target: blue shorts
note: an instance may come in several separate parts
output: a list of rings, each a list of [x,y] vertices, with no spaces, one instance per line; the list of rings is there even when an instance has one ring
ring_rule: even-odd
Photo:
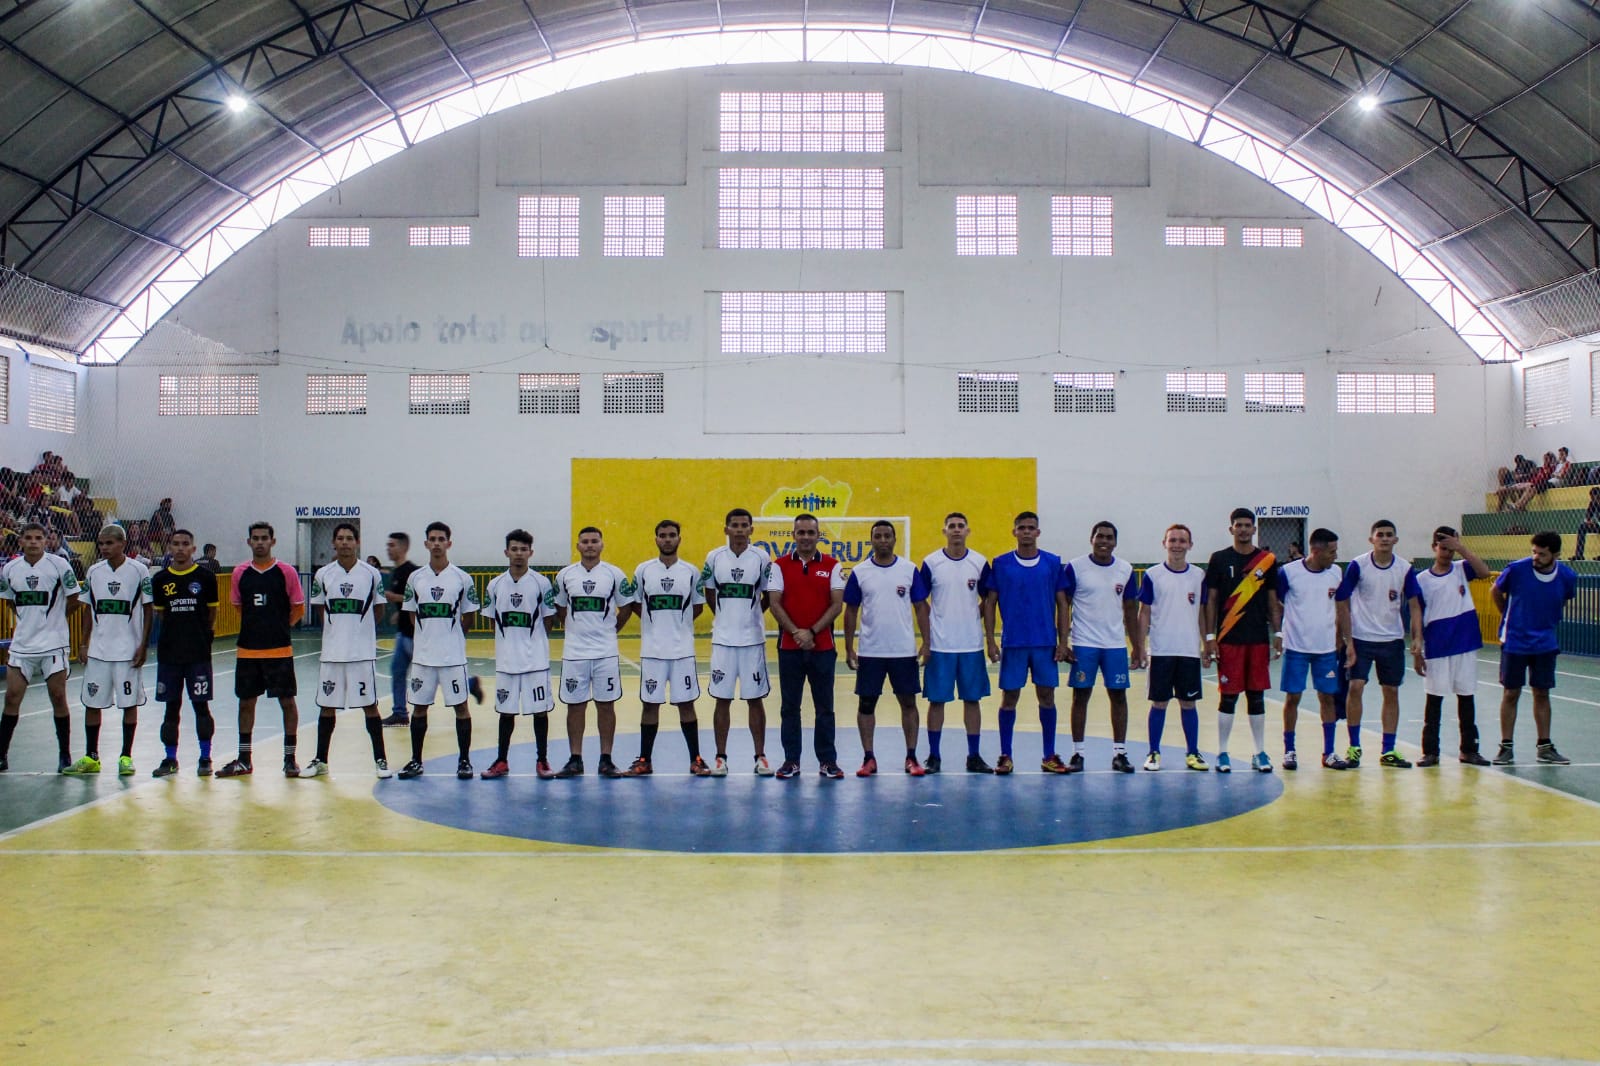
[[[1008,647],[1002,649],[999,678],[999,686],[1002,691],[1016,691],[1022,689],[1031,675],[1033,683],[1038,686],[1053,688],[1059,686],[1059,669],[1054,657],[1055,647],[1033,647]]]
[[[1075,689],[1093,688],[1097,673],[1102,674],[1106,690],[1124,690],[1129,688],[1129,661],[1127,648],[1099,648],[1075,647],[1074,652],[1074,662],[1071,666],[1069,686]]]
[[[889,681],[892,691],[897,695],[915,695],[920,691],[916,656],[888,658],[863,656],[858,659],[857,678],[854,691],[860,697],[875,698],[881,695],[885,679]]]
[[[1283,654],[1283,663],[1280,676],[1280,689],[1285,693],[1301,693],[1305,691],[1308,670],[1315,692],[1327,694],[1337,694],[1339,686],[1338,655],[1334,652],[1312,654],[1286,649]]]
[[[948,703],[957,695],[964,701],[976,701],[990,695],[990,684],[985,654],[980,651],[958,652],[943,652],[933,651],[924,669],[923,683],[927,700],[932,703]]]
[[[210,661],[191,663],[179,663],[157,662],[155,701],[164,703],[179,700],[186,690],[192,702],[206,702],[213,699],[212,666]]]
[[[1367,682],[1372,666],[1376,666],[1378,682],[1383,686],[1397,687],[1403,683],[1405,675],[1405,643],[1403,639],[1377,642],[1353,639],[1356,656],[1355,663],[1349,670],[1349,680]]]
[[[1529,654],[1509,652],[1502,649],[1499,674],[1501,687],[1509,689],[1520,689],[1526,684],[1535,689],[1549,690],[1555,687],[1557,651]]]

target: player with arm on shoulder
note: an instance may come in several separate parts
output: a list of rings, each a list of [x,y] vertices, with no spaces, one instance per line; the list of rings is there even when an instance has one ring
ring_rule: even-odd
[[[1068,603],[1069,646],[1064,660],[1071,664],[1069,684],[1072,690],[1071,727],[1074,749],[1069,772],[1081,772],[1088,706],[1097,674],[1103,677],[1109,702],[1113,737],[1112,771],[1132,773],[1134,768],[1126,753],[1127,713],[1126,691],[1130,683],[1129,634],[1133,637],[1132,663],[1143,665],[1143,640],[1137,624],[1137,596],[1132,565],[1114,555],[1119,533],[1110,521],[1099,521],[1091,530],[1091,552],[1065,564],[1064,589]]]
[[[504,551],[509,568],[489,581],[481,614],[495,624],[495,707],[498,717],[498,747],[496,760],[480,776],[484,779],[504,778],[509,772],[509,749],[519,714],[531,715],[536,745],[536,774],[541,780],[554,777],[548,758],[549,715],[555,704],[550,673],[549,627],[555,613],[554,590],[550,580],[529,566],[535,540],[530,532],[519,528],[506,533]]]
[[[1433,533],[1434,563],[1417,575],[1418,601],[1412,612],[1414,662],[1417,673],[1424,677],[1426,697],[1420,768],[1439,765],[1440,746],[1439,737],[1444,696],[1454,694],[1457,701],[1460,762],[1471,765],[1490,765],[1480,753],[1475,708],[1477,676],[1477,651],[1484,645],[1469,582],[1489,577],[1489,567],[1458,539],[1455,528],[1440,525]]]
[[[333,528],[334,559],[314,573],[309,603],[323,607],[323,636],[319,659],[320,678],[316,701],[320,709],[316,755],[299,774],[307,779],[327,774],[330,747],[338,710],[354,706],[362,708],[378,779],[390,778],[378,701],[376,627],[383,617],[385,599],[383,574],[360,558],[359,532],[352,522],[340,522]]]
[[[1167,528],[1163,540],[1166,560],[1146,570],[1140,583],[1138,630],[1148,654],[1150,712],[1148,721],[1149,753],[1143,767],[1150,772],[1160,770],[1160,750],[1168,703],[1177,697],[1186,749],[1185,763],[1190,770],[1203,771],[1209,769],[1198,748],[1199,729],[1197,703],[1202,691],[1201,672],[1204,631],[1201,614],[1206,595],[1205,574],[1186,560],[1193,540],[1188,526],[1176,523]]]

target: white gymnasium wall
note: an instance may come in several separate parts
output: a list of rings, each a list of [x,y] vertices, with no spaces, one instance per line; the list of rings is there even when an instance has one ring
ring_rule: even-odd
[[[1098,110],[1001,83],[938,71],[831,71],[796,67],[673,73],[609,83],[506,113],[430,141],[358,177],[257,240],[193,293],[175,312],[183,324],[245,353],[277,353],[261,374],[260,417],[157,418],[156,387],[162,356],[136,349],[121,366],[89,372],[95,451],[124,503],[139,513],[170,492],[181,518],[239,558],[247,521],[261,515],[289,528],[296,505],[360,506],[369,550],[382,550],[373,534],[442,517],[455,526],[458,559],[489,563],[512,524],[535,530],[539,561],[566,560],[571,531],[593,517],[569,514],[571,457],[1038,456],[1038,497],[1050,547],[1077,551],[1095,518],[1118,522],[1127,556],[1150,560],[1169,521],[1188,521],[1204,550],[1219,546],[1233,505],[1310,505],[1312,522],[1344,531],[1352,555],[1372,517],[1392,517],[1408,535],[1471,508],[1491,458],[1486,422],[1504,416],[1504,390],[1436,316],[1357,245],[1260,181],[1200,150]],[[886,166],[890,247],[880,252],[733,252],[714,249],[715,168],[721,165]],[[714,292],[742,289],[882,289],[892,293],[888,358],[796,357],[730,361],[718,352]],[[889,97],[891,151],[879,156],[724,156],[715,151],[715,94],[741,88],[883,89]],[[1334,415],[1334,374],[1345,369],[1435,373],[1439,413],[1433,416]],[[582,197],[582,256],[575,260],[516,258],[516,197],[539,192]],[[1108,259],[1049,255],[1049,196],[1061,193],[1108,193],[1115,198],[1116,254]],[[601,197],[622,192],[665,196],[667,257],[626,261],[601,257]],[[1018,194],[1022,253],[1016,257],[956,258],[953,198],[963,192]],[[303,412],[307,371],[368,372],[369,415],[309,418]],[[1189,367],[1230,373],[1227,414],[1165,414],[1163,372]],[[407,374],[414,369],[472,373],[470,416],[407,415]],[[657,369],[666,373],[665,415],[601,415],[601,373]],[[516,372],[581,372],[582,416],[518,416]],[[1053,414],[1051,373],[1107,369],[1119,374],[1115,415]],[[1307,374],[1307,414],[1245,414],[1242,391],[1245,370],[1299,370]],[[1020,414],[957,414],[956,373],[997,369],[1021,374]],[[1248,219],[1305,226],[1303,250],[1242,250],[1238,226]],[[311,221],[371,225],[371,249],[328,251],[305,247]],[[471,223],[470,249],[408,249],[408,223]],[[1226,224],[1228,248],[1164,248],[1168,220]]]
[[[7,361],[6,421],[0,424],[0,465],[29,472],[38,462],[42,453],[47,450],[61,455],[74,473],[85,474],[87,466],[95,465],[82,417],[85,401],[85,368],[75,363],[40,353],[30,345],[21,345],[0,336],[0,357]],[[76,402],[80,405],[78,431],[73,433],[33,428],[30,424],[30,396],[32,371],[35,360],[41,367],[72,373],[76,382]]]
[[[1590,461],[1600,459],[1600,411],[1595,410],[1596,384],[1600,378],[1600,337],[1559,342],[1531,353],[1516,367],[1495,368],[1503,386],[1496,393],[1499,400],[1493,421],[1505,428],[1493,435],[1500,446],[1490,453],[1495,467],[1505,464],[1518,452],[1539,462],[1545,452],[1566,446],[1574,460]],[[1562,361],[1566,364],[1565,382],[1569,413],[1565,419],[1529,426],[1525,400],[1525,371]]]

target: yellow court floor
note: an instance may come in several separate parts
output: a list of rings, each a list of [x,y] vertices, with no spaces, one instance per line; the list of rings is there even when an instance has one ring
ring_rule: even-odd
[[[1434,770],[1279,773],[1282,793],[1242,814],[1153,833],[1008,849],[785,854],[770,843],[828,806],[830,818],[891,820],[975,801],[977,790],[1015,787],[1018,819],[1047,804],[1061,822],[1104,820],[1106,788],[1136,807],[1159,775],[964,776],[957,716],[945,728],[946,774],[911,781],[889,760],[878,780],[819,781],[807,750],[805,774],[790,783],[752,777],[741,762],[725,781],[661,774],[649,781],[532,782],[531,733],[519,722],[514,755],[523,835],[465,830],[379,802],[386,790],[425,787],[445,805],[495,806],[505,782],[435,780],[375,782],[358,711],[341,715],[329,778],[299,782],[276,775],[275,711],[262,704],[255,777],[229,782],[194,778],[192,721],[185,710],[182,775],[152,782],[159,711],[145,709],[135,778],[82,781],[18,772],[25,733],[45,750],[46,716],[25,717],[0,792],[0,811],[53,788],[73,801],[0,837],[0,879],[7,903],[0,988],[0,1063],[318,1063],[387,1064],[668,1061],[694,1063],[1448,1063],[1600,1063],[1600,932],[1594,882],[1600,863],[1600,805],[1547,775],[1444,765]],[[540,819],[576,802],[596,804],[597,820],[707,817],[718,804],[745,804],[748,841],[713,854],[538,841]],[[1594,774],[1600,668],[1563,663],[1570,774]],[[1187,789],[1245,787],[1249,734],[1242,721],[1232,737],[1237,779],[1195,774]],[[301,658],[301,761],[309,757],[315,657]],[[1479,718],[1489,752],[1496,737],[1492,656],[1483,663]],[[630,681],[616,750],[624,765],[636,753],[638,707]],[[492,758],[496,715],[475,707],[474,759]],[[427,755],[454,758],[449,718],[436,709]],[[1403,688],[1402,736],[1416,741],[1422,686]],[[840,739],[855,732],[850,677],[840,668]],[[1144,756],[1143,680],[1135,680],[1131,750]],[[232,757],[232,701],[219,701],[218,756]],[[1209,688],[1200,734],[1208,757],[1215,744],[1215,692]],[[669,707],[656,750],[684,748]],[[995,755],[995,698],[985,701],[985,754]],[[1108,737],[1104,695],[1096,694],[1089,730]],[[391,765],[404,762],[405,729],[387,730]],[[1303,715],[1299,746],[1314,755],[1321,735]],[[1038,732],[1034,701],[1025,696],[1018,729]],[[1280,751],[1277,705],[1269,705],[1268,752]],[[778,751],[777,699],[771,700],[768,752]],[[709,750],[710,701],[701,700],[702,737]],[[567,750],[558,715],[551,749]]]

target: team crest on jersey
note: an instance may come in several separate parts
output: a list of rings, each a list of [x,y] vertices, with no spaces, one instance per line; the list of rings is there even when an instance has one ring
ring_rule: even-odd
[[[201,586],[199,582],[191,582],[188,586],[188,591],[192,594],[198,595],[201,591]]]
[[[653,694],[658,686],[658,681],[654,678],[645,679],[644,685],[647,692]]]
[[[1264,573],[1263,569],[1258,568],[1253,571],[1253,576],[1258,580],[1264,577]]]
[[[1467,595],[1467,588],[1464,584],[1459,587],[1459,594],[1464,597]]]
[[[421,691],[422,683],[422,679],[413,676],[410,681],[410,686],[413,692]]]
[[[348,597],[352,594],[354,587],[353,583],[343,583],[339,586],[341,596]]]
[[[578,685],[578,679],[574,677],[565,680],[565,685],[568,692],[576,692]]]
[[[896,586],[896,595],[901,598],[904,598],[907,594],[907,589],[905,585]]]
[[[30,575],[26,577],[25,582],[30,590],[37,590],[39,583],[39,578],[35,575]]]
[[[445,591],[444,587],[434,586],[429,589],[432,598],[436,601],[441,599]]]
[[[723,670],[713,670],[711,673],[711,678],[714,683],[720,684],[726,675]]]
[[[744,571],[742,567],[736,567],[731,570],[732,578],[735,582],[742,581]]]
[[[1189,604],[1193,605],[1196,601],[1196,594],[1192,591],[1187,593],[1187,600]]]
[[[107,589],[112,595],[116,595],[120,592],[121,584],[119,581],[110,581],[107,585]]]
[[[968,578],[966,584],[969,591],[975,590],[977,586],[977,579],[973,578]]]
[[[1124,585],[1120,584],[1116,584],[1114,588],[1115,594],[1119,597],[1123,595],[1124,589]]]
[[[585,580],[581,586],[585,594],[592,594],[596,587],[596,582],[592,580]]]
[[[86,683],[86,689],[89,695],[93,696],[97,694],[99,690],[99,684],[92,682]]]
[[[1336,596],[1336,588],[1329,588],[1327,591],[1328,598],[1333,600]]]
[[[670,592],[674,586],[674,580],[669,577],[663,577],[660,582],[661,587],[663,591]]]
[[[509,596],[509,600],[513,608],[520,608],[524,598],[521,593],[514,592]]]
[[[1398,590],[1390,589],[1388,592],[1388,597],[1391,602],[1397,601],[1399,597]]]
[[[497,688],[496,693],[496,699],[498,704],[503,704],[509,699],[510,691],[504,688]]]
[[[332,679],[322,681],[321,686],[322,690],[325,695],[332,695],[336,687],[335,683]]]

